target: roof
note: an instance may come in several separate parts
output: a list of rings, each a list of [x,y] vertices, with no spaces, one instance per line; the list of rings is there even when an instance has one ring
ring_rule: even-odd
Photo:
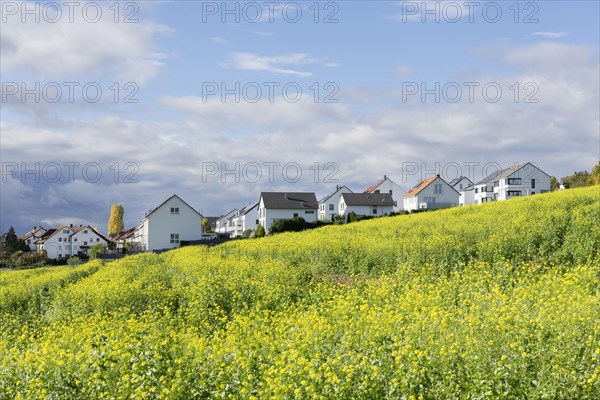
[[[506,178],[511,175],[528,165],[530,165],[537,169],[541,172],[549,176],[549,175],[530,162],[520,164],[516,164],[507,168],[495,172],[489,175],[475,184],[475,185],[479,185],[484,184],[489,182]]]
[[[231,219],[232,217],[237,216],[238,212],[238,209],[234,209],[219,217],[218,217],[216,221],[227,220]]]
[[[416,186],[412,188],[408,191],[405,193],[404,197],[411,197],[415,196],[423,190],[430,184],[438,178],[439,178],[439,176],[435,176],[430,178],[429,178],[422,181]]]
[[[374,184],[375,185],[369,186],[366,190],[365,188],[364,193],[371,192],[372,192],[379,186],[387,180],[387,177],[383,177],[385,178],[381,179]]]
[[[393,206],[394,202],[392,196],[387,193],[342,193],[342,197],[346,205],[351,206]]]
[[[77,233],[85,229],[89,229],[106,241],[108,242],[111,241],[103,235],[95,228],[88,225],[81,225],[79,226],[61,226],[54,228],[49,229],[34,243],[44,243],[48,239],[65,229],[68,229],[73,233],[68,236],[72,236]]]
[[[186,202],[177,195],[175,194],[173,195],[165,200],[165,201],[158,206],[147,213],[144,218],[147,218],[154,212],[165,204],[170,200],[175,197],[177,198],[186,205],[192,210],[200,216],[202,217],[202,215],[196,210],[192,207]]]
[[[253,202],[242,208],[239,213],[241,215],[245,215],[249,213],[251,211],[258,206],[259,202]]]
[[[25,240],[33,236],[41,230],[44,229],[43,227],[39,226],[40,227],[36,227],[30,231],[25,234],[18,237],[19,239],[24,240]]]
[[[318,209],[318,203],[314,192],[262,192],[260,196],[263,200],[265,208],[270,209]]]
[[[112,240],[115,241],[126,239],[130,237],[134,234],[135,230],[135,228],[131,228],[124,231],[119,232],[116,236],[113,237]]]
[[[464,179],[467,179],[470,183],[471,184],[473,183],[470,179],[464,176],[461,176],[454,179],[447,183],[451,186],[454,187],[460,182]]]
[[[335,191],[324,197],[320,200],[317,202],[321,203],[326,201],[334,195],[344,188],[345,188],[351,192],[353,191],[344,185],[342,186],[338,186]]]

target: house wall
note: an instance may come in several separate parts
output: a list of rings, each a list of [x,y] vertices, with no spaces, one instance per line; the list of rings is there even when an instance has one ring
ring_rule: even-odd
[[[537,194],[550,191],[550,177],[546,174],[531,164],[528,164],[508,177],[499,181],[499,186],[494,187],[494,193],[497,200],[505,200],[514,197],[508,195],[508,191],[520,191],[522,196]],[[507,181],[514,178],[521,178],[521,184],[508,184]],[[535,187],[532,187],[532,180],[535,180]]]
[[[393,211],[399,211],[404,209],[403,197],[405,192],[400,186],[393,181],[388,178],[373,191],[373,193],[387,193],[391,194],[394,201],[396,205],[393,207]]]
[[[71,238],[71,244],[72,254],[75,255],[80,251],[85,254],[89,256],[89,251],[92,246],[98,243],[103,243],[107,244],[108,242],[98,235],[95,231],[90,228],[86,228],[74,234]]]
[[[339,204],[342,193],[353,193],[350,189],[344,186],[324,202],[319,202],[319,211],[318,216],[319,220],[324,221],[331,221],[332,216],[339,215]],[[330,205],[333,205],[333,210],[330,210]]]
[[[260,208],[264,210],[264,217],[259,218],[259,222],[265,229],[267,234],[271,225],[275,220],[282,219],[289,219],[294,218],[294,214],[297,214],[298,217],[302,217],[305,221],[310,222],[315,222],[317,219],[318,210],[314,209],[309,210],[303,209],[265,209],[263,201],[261,198]]]
[[[202,221],[202,216],[183,202],[178,197],[173,197],[157,209],[147,216],[145,237],[147,246],[146,250],[150,251],[162,249],[166,249],[179,247],[180,243],[171,243],[171,234],[179,234],[179,241],[201,240],[203,234]],[[179,207],[179,214],[171,214],[171,207]]]
[[[246,214],[241,217],[242,219],[242,232],[249,229],[254,230],[258,225],[256,221],[259,219],[258,210],[258,206],[256,206],[250,211]]]
[[[344,204],[343,199],[340,199],[339,206],[339,215],[342,215],[345,220],[350,212],[354,212],[358,216],[382,216],[386,214],[390,214],[395,208],[392,206],[379,206],[357,205],[351,205],[349,206]],[[377,208],[377,213],[373,213],[373,208]]]
[[[40,245],[40,250],[45,250],[48,258],[52,259],[69,257],[73,254],[71,248],[70,236],[74,233],[69,228],[65,228],[55,234],[51,237],[44,241],[43,245]]]
[[[470,190],[464,190],[460,191],[459,204],[461,206],[475,204],[474,192],[474,188]]]
[[[436,200],[432,203],[428,203],[427,208],[436,208],[457,206],[459,203],[459,199],[460,195],[448,184],[440,178],[437,178],[415,196],[409,197],[404,199],[404,204],[405,210],[414,210],[420,208],[420,203],[426,202],[427,198],[433,198]],[[442,194],[435,193],[435,184],[442,184]]]

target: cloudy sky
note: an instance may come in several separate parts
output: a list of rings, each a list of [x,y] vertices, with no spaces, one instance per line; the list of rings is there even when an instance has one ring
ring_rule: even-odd
[[[361,191],[386,174],[406,189],[437,172],[449,180],[461,174],[476,179],[495,168],[532,160],[549,174],[559,177],[594,166],[600,157],[599,88],[599,3],[594,1],[483,2],[318,1],[280,2],[147,1],[143,2],[29,2],[1,0],[1,74],[1,164],[0,231],[14,225],[21,234],[33,226],[89,223],[105,232],[111,203],[124,205],[126,226],[134,226],[146,212],[175,193],[206,215],[219,215],[256,199],[262,190],[316,191],[318,198],[335,188],[336,182]]]

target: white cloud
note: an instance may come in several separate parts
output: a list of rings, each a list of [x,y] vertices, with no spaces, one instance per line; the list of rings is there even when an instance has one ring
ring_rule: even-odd
[[[103,6],[102,17],[95,23],[82,17],[83,13],[74,13],[74,19],[70,23],[68,9],[64,10],[61,18],[54,23],[42,18],[38,24],[32,16],[21,23],[21,15],[7,16],[3,23],[1,45],[3,71],[46,80],[65,79],[77,80],[87,76],[98,76],[98,74],[110,74],[112,79],[131,80],[143,85],[157,74],[166,55],[154,47],[154,40],[157,35],[169,34],[171,30],[163,25],[140,21],[136,23],[116,23],[107,4]],[[42,14],[41,3],[26,2],[26,6],[32,9],[36,8]]]
[[[568,34],[565,32],[534,32],[533,35],[536,36],[540,36],[548,38],[559,38],[566,37]]]
[[[230,65],[237,69],[251,71],[258,71],[271,72],[286,75],[292,75],[300,77],[307,77],[313,74],[307,71],[302,71],[295,69],[287,68],[284,66],[293,66],[314,64],[318,62],[304,53],[293,53],[274,56],[263,56],[252,53],[239,52],[230,54]]]
[[[226,44],[228,43],[227,39],[220,37],[211,37],[211,39],[210,39],[213,43],[220,44]]]

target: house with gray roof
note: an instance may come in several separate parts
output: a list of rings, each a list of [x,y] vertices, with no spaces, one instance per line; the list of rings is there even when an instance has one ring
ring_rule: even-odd
[[[344,186],[337,185],[335,191],[323,197],[318,203],[319,208],[318,215],[318,219],[322,221],[332,221],[334,217],[339,214],[339,204],[340,198],[343,193],[354,193],[348,187]]]
[[[315,222],[317,219],[318,203],[314,192],[261,192],[258,203],[259,224],[262,225],[267,233],[272,223],[277,220],[282,219],[302,218],[308,222]]]
[[[495,171],[473,185],[473,200],[475,204],[481,204],[486,202],[507,200],[516,197],[532,195],[549,192],[550,190],[550,176],[530,162],[513,165],[507,168]]]
[[[365,216],[377,217],[392,213],[394,210],[394,201],[391,194],[387,193],[342,193],[339,202],[339,215],[343,216],[346,221],[349,213],[354,212],[358,217]]]

